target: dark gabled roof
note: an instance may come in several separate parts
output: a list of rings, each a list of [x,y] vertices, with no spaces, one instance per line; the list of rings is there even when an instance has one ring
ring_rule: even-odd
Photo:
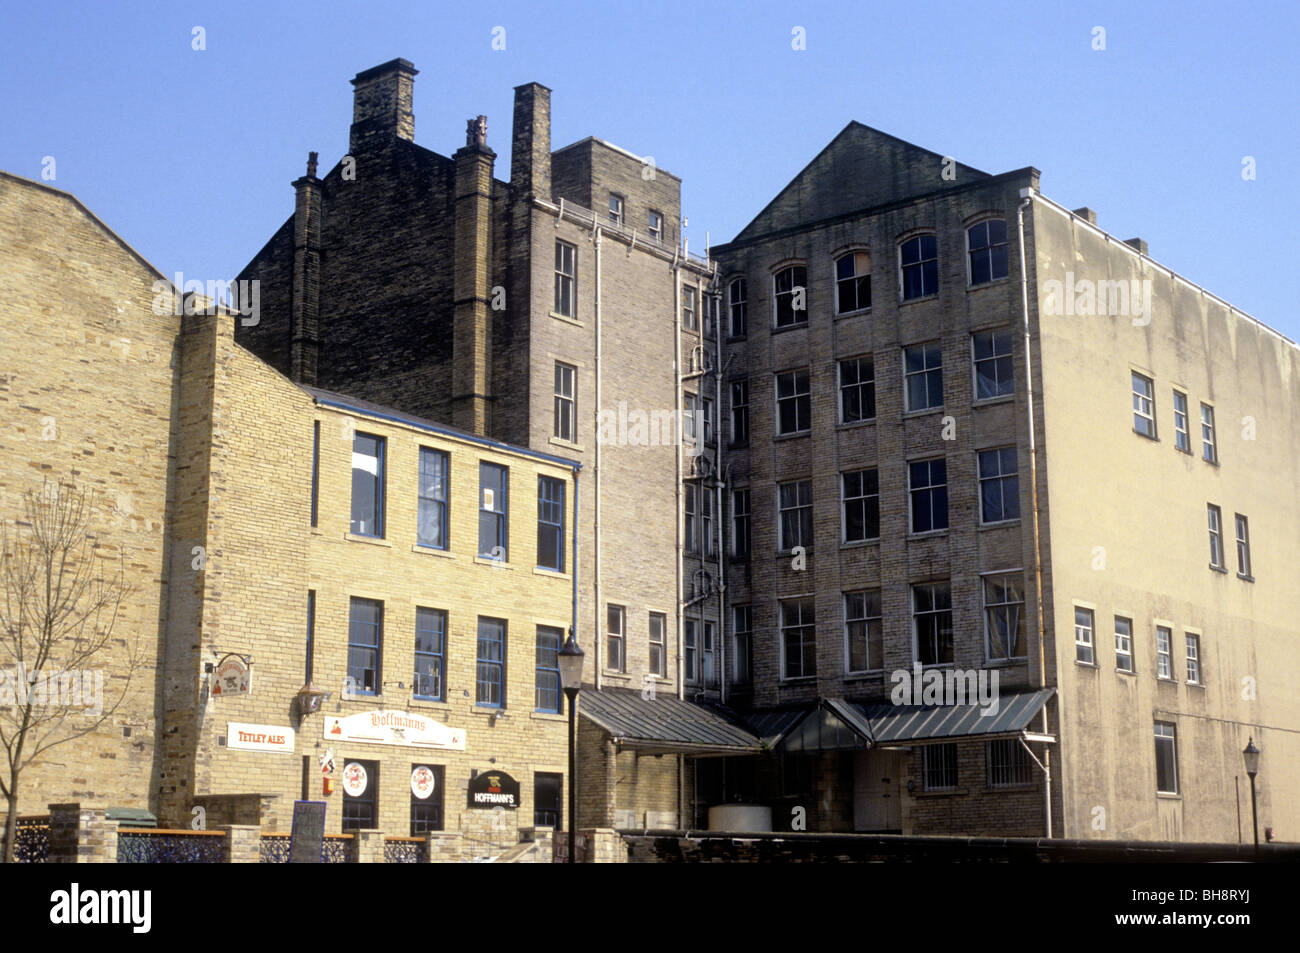
[[[1012,737],[1029,729],[1030,723],[1054,693],[1054,687],[1036,691],[998,696],[996,711],[986,711],[979,702],[946,706],[900,706],[889,703],[868,704],[845,702],[841,706],[852,710],[868,723],[872,745],[934,743],[962,738]]]
[[[615,742],[622,747],[651,751],[703,754],[751,754],[761,750],[761,740],[745,728],[738,717],[721,707],[694,704],[667,693],[645,698],[640,691],[618,688],[607,688],[600,690],[583,690],[578,697],[578,713],[610,734]]]
[[[959,163],[952,164],[953,179],[943,177],[945,157],[853,120],[831,140],[732,241],[736,244],[801,223],[830,218],[842,213],[931,193],[946,187],[964,186],[974,179],[989,179],[989,174]]]

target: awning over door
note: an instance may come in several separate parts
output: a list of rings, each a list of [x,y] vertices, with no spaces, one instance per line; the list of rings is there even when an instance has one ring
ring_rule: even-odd
[[[649,753],[679,753],[700,756],[757,754],[763,749],[760,739],[744,725],[738,717],[721,708],[690,703],[671,694],[659,694],[647,699],[637,690],[609,688],[598,691],[585,689],[578,696],[578,715],[605,730],[619,747]]]

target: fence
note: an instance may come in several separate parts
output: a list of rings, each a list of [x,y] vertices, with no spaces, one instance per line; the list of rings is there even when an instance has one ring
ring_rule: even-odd
[[[116,857],[117,863],[223,863],[226,851],[226,833],[222,831],[194,831],[159,829],[132,829],[118,828]]]
[[[41,816],[21,816],[16,819],[15,842],[15,860],[19,863],[47,863],[49,850],[50,820],[48,815]]]

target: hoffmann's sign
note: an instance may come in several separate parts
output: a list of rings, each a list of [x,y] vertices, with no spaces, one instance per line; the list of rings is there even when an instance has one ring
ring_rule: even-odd
[[[465,750],[465,730],[451,728],[427,717],[397,710],[375,710],[347,716],[326,716],[324,723],[324,739],[331,741],[345,741],[415,747]]]

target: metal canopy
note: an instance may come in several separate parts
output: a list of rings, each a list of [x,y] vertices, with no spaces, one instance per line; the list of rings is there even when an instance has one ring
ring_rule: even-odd
[[[578,697],[578,714],[609,733],[617,746],[647,753],[681,753],[699,756],[755,754],[762,750],[762,742],[731,713],[721,708],[694,704],[667,693],[645,698],[636,690],[612,688],[599,690],[583,690]]]

